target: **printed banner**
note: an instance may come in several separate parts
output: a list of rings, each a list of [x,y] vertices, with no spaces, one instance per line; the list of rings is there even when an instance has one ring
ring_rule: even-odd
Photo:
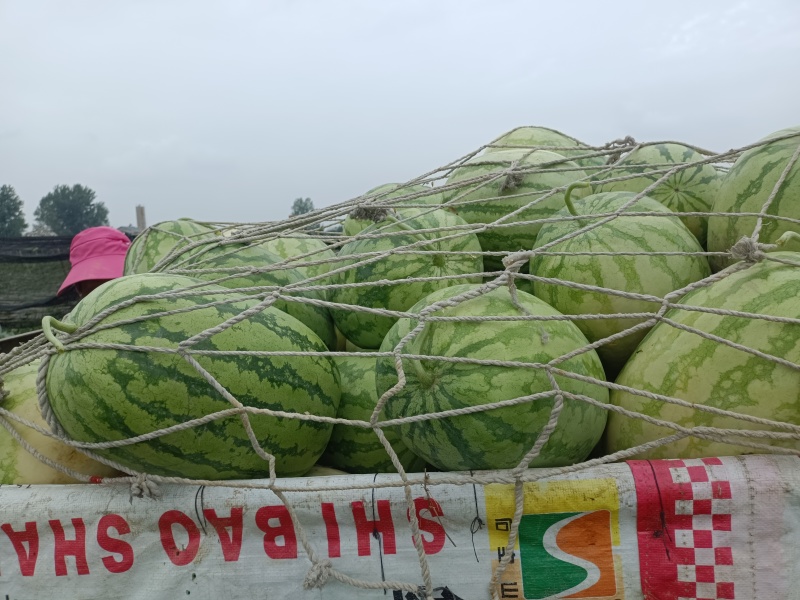
[[[431,474],[431,484],[412,487],[412,499],[432,580],[432,597],[441,600],[504,599],[667,600],[783,600],[800,597],[800,520],[800,461],[795,457],[753,456],[688,460],[640,461],[604,466],[524,484],[522,513],[512,555],[506,556],[515,510],[514,485],[436,484],[445,474]],[[286,493],[300,520],[297,528],[283,503],[270,491],[229,487],[163,486],[161,499],[130,499],[126,485],[0,486],[0,600],[36,600],[48,597],[79,600],[140,599],[360,599],[416,600],[424,597],[422,568],[412,537],[404,488],[336,489],[397,480],[389,474],[298,480],[324,490]],[[313,566],[302,544],[306,538],[317,558],[366,587],[354,587],[330,577],[317,589],[304,589],[303,583]],[[410,589],[392,589],[399,582]]]

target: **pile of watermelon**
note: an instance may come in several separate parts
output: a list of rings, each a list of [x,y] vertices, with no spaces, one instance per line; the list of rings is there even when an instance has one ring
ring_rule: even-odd
[[[495,470],[569,466],[589,459],[620,460],[632,457],[685,458],[764,452],[800,453],[800,129],[780,130],[739,151],[716,154],[679,142],[639,143],[628,139],[594,147],[550,128],[521,126],[444,168],[409,182],[380,185],[350,201],[279,222],[226,225],[181,219],[150,226],[130,246],[124,276],[100,286],[61,320],[49,319],[37,359],[46,353],[42,394],[36,392],[34,363],[19,368],[19,356],[0,356],[0,375],[10,396],[2,403],[9,466],[2,482],[20,481],[21,447],[14,418],[42,405],[38,423],[55,431],[53,443],[78,442],[91,451],[91,458],[65,444],[57,459],[74,476],[140,473],[197,480],[227,480],[346,473]]]

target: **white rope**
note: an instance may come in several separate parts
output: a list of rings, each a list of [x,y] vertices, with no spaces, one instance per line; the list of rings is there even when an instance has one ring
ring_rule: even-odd
[[[25,427],[75,448],[95,460],[126,473],[103,481],[110,484],[128,484],[130,498],[157,499],[164,483],[271,490],[287,508],[310,566],[303,581],[304,589],[323,589],[331,580],[362,589],[399,589],[432,598],[433,579],[413,501],[416,486],[513,484],[516,502],[506,550],[488,585],[493,599],[498,597],[498,585],[513,553],[523,512],[524,485],[639,456],[688,438],[731,444],[760,452],[800,455],[800,425],[708,406],[575,373],[565,367],[565,362],[656,326],[674,328],[796,372],[800,367],[790,360],[678,322],[670,311],[678,310],[798,327],[800,318],[684,304],[681,298],[767,260],[800,269],[800,262],[772,255],[781,244],[759,242],[759,235],[767,219],[800,232],[800,219],[768,213],[800,158],[800,142],[759,212],[733,213],[688,211],[667,213],[636,210],[636,202],[685,168],[727,165],[759,143],[718,154],[691,146],[704,157],[689,163],[648,165],[647,176],[653,182],[615,211],[591,215],[530,217],[530,211],[565,190],[567,186],[538,191],[523,189],[527,175],[546,172],[579,175],[583,180],[624,181],[640,174],[614,174],[615,164],[633,150],[664,142],[639,143],[627,136],[600,146],[576,145],[567,160],[603,158],[604,165],[580,168],[557,160],[535,165],[524,160],[538,150],[559,151],[560,146],[518,147],[514,162],[486,155],[480,160],[498,167],[495,171],[451,182],[448,177],[484,150],[510,147],[496,141],[392,190],[356,198],[278,223],[224,224],[212,238],[172,234],[181,244],[159,260],[153,271],[208,278],[183,288],[135,297],[102,310],[71,334],[57,334],[66,352],[97,350],[172,355],[190,367],[228,406],[212,413],[126,439],[90,443],[69,439],[50,406],[46,377],[56,350],[41,336],[0,357],[0,377],[34,360],[41,360],[36,380],[39,407],[47,429],[2,407],[3,389],[0,385],[0,424],[23,448],[44,463],[81,481],[96,480],[47,458],[20,435]],[[220,383],[202,357],[300,357],[305,356],[360,356],[393,363],[398,381],[381,395],[369,419],[349,419],[247,406]],[[289,496],[294,492],[384,489],[403,488],[420,569],[418,582],[366,581],[341,573],[315,548]],[[465,473],[408,474],[385,434],[387,428],[481,413],[536,402],[550,403],[549,417],[514,468]],[[356,268],[367,270],[388,258],[430,261],[476,258],[476,252],[448,250],[445,244],[479,233],[522,226],[539,227],[564,220],[578,223],[568,234],[541,247],[479,253],[502,261],[502,270],[471,273],[481,283],[415,312],[332,302],[328,293],[334,290],[368,290],[375,286],[440,285],[464,280],[466,275],[411,273],[399,279],[345,282],[340,276]],[[346,311],[410,321],[410,329],[390,351],[324,352],[233,350],[225,351],[199,349],[198,344],[232,327],[244,324],[278,302],[302,304],[325,311]],[[279,478],[268,440],[258,440],[250,419],[256,415],[372,430],[397,472],[373,481],[343,483],[332,477],[314,486]],[[631,319],[632,326],[541,363],[512,360],[438,356],[415,353],[415,341],[431,324],[453,322],[478,325],[621,319]],[[268,466],[268,478],[236,481],[202,480],[137,472],[108,458],[117,449],[233,417],[239,419],[255,454]],[[543,371],[548,388],[514,398],[390,419],[382,417],[387,403],[409,385],[405,367],[408,361]],[[685,256],[730,258],[739,263],[662,296],[614,289],[526,273],[529,261],[545,252],[550,256]],[[755,218],[754,232],[738,240],[727,252],[614,252],[559,252],[556,245],[621,218],[736,217]],[[663,437],[637,446],[566,467],[532,470],[528,468],[557,429],[565,403],[582,403],[663,429]],[[147,321],[188,315],[195,310],[237,306],[237,314],[189,336],[174,348],[97,341],[94,334]],[[533,315],[526,309],[520,292],[532,282],[652,304],[652,311],[570,315]],[[740,422],[744,429],[684,425],[563,389],[563,381],[583,382],[650,401]],[[466,200],[474,191],[494,187],[518,207],[490,222],[407,231],[413,217],[402,209],[415,208],[417,214],[487,202],[487,198]],[[325,241],[326,249],[317,248],[267,264],[218,268],[208,264],[211,257],[223,256],[273,240],[310,238]],[[352,240],[328,231],[350,215],[370,217],[389,211],[391,223],[358,234],[365,251],[345,256],[326,256],[327,249],[337,250]],[[442,313],[500,288],[508,290],[517,315],[454,316]],[[320,274],[279,285],[259,285],[259,277],[307,266],[320,269]],[[158,308],[151,314],[119,318],[125,308],[150,304]],[[368,248],[371,243],[386,239],[406,241],[388,249]],[[422,204],[430,194],[443,195],[443,205]],[[244,279],[255,283],[230,289],[217,287]],[[191,306],[174,306],[177,300],[188,300]],[[790,133],[771,141],[797,137]]]

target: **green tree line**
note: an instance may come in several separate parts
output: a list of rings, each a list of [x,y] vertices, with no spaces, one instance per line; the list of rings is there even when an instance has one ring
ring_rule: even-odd
[[[91,188],[78,184],[72,186],[64,185],[56,185],[51,191],[41,198],[34,212],[35,222],[29,232],[34,235],[47,235],[72,236],[89,227],[108,225],[108,210],[102,202],[96,200],[96,193]],[[0,237],[19,237],[25,234],[28,228],[23,209],[23,202],[12,185],[1,185],[0,190]]]
[[[56,185],[51,191],[41,198],[34,212],[35,221],[29,231],[23,208],[24,204],[13,186],[5,184],[0,187],[0,237],[21,237],[27,232],[31,235],[44,235],[73,236],[86,228],[104,225],[109,225],[108,211],[103,202],[97,201],[95,191],[78,183],[72,186],[64,185]],[[314,211],[312,199],[300,197],[295,199],[292,205],[290,216],[298,216]]]

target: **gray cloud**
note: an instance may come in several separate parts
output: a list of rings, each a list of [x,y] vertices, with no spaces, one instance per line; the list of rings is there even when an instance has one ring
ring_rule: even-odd
[[[800,123],[797,105],[800,58],[800,5],[793,1],[644,3],[639,1],[566,3],[557,6],[521,1],[272,1],[59,2],[44,0],[2,4],[0,113],[7,120],[0,129],[0,182],[15,185],[31,215],[40,197],[57,184],[79,182],[94,188],[109,208],[113,225],[132,223],[136,203],[145,205],[149,222],[186,216],[210,220],[255,221],[285,218],[295,197],[310,196],[318,207],[345,200],[384,182],[406,180],[460,157],[515,126],[545,124],[597,145],[629,134],[641,140],[677,139],[719,151],[749,143],[772,131]]]

